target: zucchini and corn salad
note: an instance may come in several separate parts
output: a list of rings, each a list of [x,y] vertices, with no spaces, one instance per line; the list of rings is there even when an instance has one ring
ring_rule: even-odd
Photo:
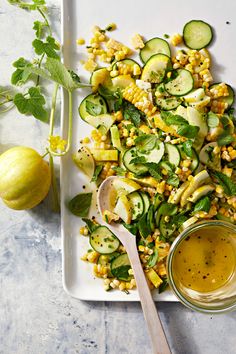
[[[132,39],[132,50],[125,45],[109,37],[109,31],[116,29],[115,23],[103,30],[97,26],[93,28],[93,35],[87,48],[88,59],[83,65],[91,74],[92,93],[83,100],[79,107],[80,118],[94,127],[90,137],[85,137],[82,141],[82,147],[73,156],[74,162],[98,185],[109,176],[118,176],[114,185],[117,193],[114,208],[104,212],[103,218],[107,223],[120,222],[136,237],[139,255],[150,288],[159,288],[159,293],[167,287],[166,259],[171,243],[182,230],[195,223],[207,219],[217,219],[236,223],[236,190],[235,179],[236,157],[235,122],[232,106],[234,99],[234,92],[230,85],[224,82],[215,83],[211,70],[211,56],[206,48],[212,40],[212,27],[203,21],[194,20],[187,23],[183,30],[183,35],[175,34],[167,40],[158,37],[145,41],[140,34],[135,34]],[[83,219],[86,224],[79,232],[83,235],[89,237],[91,247],[81,259],[94,264],[94,274],[98,277],[103,278],[105,290],[117,288],[126,292],[135,287],[135,279],[125,249],[108,227],[99,225],[96,220]],[[140,58],[137,62],[129,57],[138,53]],[[84,45],[84,39],[78,39],[77,44]]]

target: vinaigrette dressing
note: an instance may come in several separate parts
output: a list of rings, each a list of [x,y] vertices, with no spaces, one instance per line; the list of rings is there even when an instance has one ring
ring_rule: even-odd
[[[181,243],[173,258],[173,276],[185,287],[200,292],[209,292],[217,289],[223,286],[230,278],[235,271],[236,259],[234,249],[229,237],[225,238],[223,233],[217,234],[209,230],[208,229],[209,234],[206,236],[206,230],[198,230]]]

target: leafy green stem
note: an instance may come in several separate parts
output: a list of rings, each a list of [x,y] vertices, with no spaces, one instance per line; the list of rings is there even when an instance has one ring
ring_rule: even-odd
[[[67,154],[67,153],[70,149],[72,138],[72,132],[73,114],[73,96],[71,91],[68,91],[69,99],[69,109],[68,130],[67,143],[66,147],[63,152],[59,153],[59,152],[52,151],[49,146],[49,148],[50,154],[54,156],[63,156]]]
[[[49,164],[51,175],[51,180],[52,192],[53,204],[52,208],[54,212],[59,212],[60,210],[59,196],[58,191],[57,183],[55,174],[55,170],[53,157],[50,153],[49,158]]]
[[[44,12],[38,7],[37,9],[43,18],[44,19],[49,31],[51,37],[52,35],[52,30],[48,20]]]
[[[52,103],[50,116],[50,120],[49,135],[53,135],[54,124],[55,120],[55,116],[56,104],[57,96],[59,85],[60,84],[55,83],[54,88],[52,99]]]
[[[38,68],[40,69],[42,62],[45,56],[45,53],[43,53],[40,58],[39,62],[38,63]],[[40,85],[39,84],[40,79],[40,75],[37,76],[36,86]]]

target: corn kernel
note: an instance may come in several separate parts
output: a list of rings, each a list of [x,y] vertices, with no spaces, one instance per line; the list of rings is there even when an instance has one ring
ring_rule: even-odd
[[[82,38],[78,38],[76,41],[77,45],[84,45],[85,44],[85,40]]]

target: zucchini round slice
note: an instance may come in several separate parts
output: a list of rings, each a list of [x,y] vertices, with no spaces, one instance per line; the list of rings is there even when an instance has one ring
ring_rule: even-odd
[[[127,196],[129,201],[131,205],[132,211],[132,219],[133,221],[136,220],[143,215],[144,209],[144,204],[142,196],[137,192],[133,192]]]
[[[194,81],[192,75],[188,70],[184,69],[178,69],[172,73],[175,73],[174,78],[174,79],[165,83],[165,89],[170,95],[177,96],[181,96],[185,95],[191,91],[193,89],[194,85]]]
[[[91,247],[97,252],[101,254],[110,254],[116,251],[119,247],[120,243],[116,236],[105,226],[99,226],[97,229],[92,232],[89,239]]]
[[[175,145],[171,144],[165,143],[165,152],[167,153],[168,157],[168,161],[176,167],[178,167],[180,163],[180,154],[179,150]]]
[[[167,55],[163,54],[157,54],[152,56],[151,56],[149,60],[148,60],[143,68],[142,74],[141,76],[141,80],[150,82],[151,83],[161,83],[165,77],[166,73],[167,70],[171,70],[172,67],[170,58]]]
[[[139,193],[141,196],[143,200],[144,208],[144,212],[145,214],[148,210],[150,206],[151,202],[150,203],[150,198],[148,194],[144,192],[139,192]]]
[[[219,96],[219,100],[224,102],[228,104],[228,105],[227,109],[231,107],[234,102],[235,98],[235,94],[233,89],[230,85],[226,84],[227,86],[227,87],[229,94],[228,96],[220,97]],[[212,85],[209,88],[209,90],[213,88],[218,85],[220,84],[218,83],[216,83]]]
[[[111,265],[111,272],[113,276],[120,280],[127,281],[131,280],[132,278],[132,277],[129,273],[129,271],[131,268],[130,262],[128,257],[127,253],[124,253],[112,260]]]
[[[141,70],[140,66],[135,60],[131,59],[122,59],[122,60],[115,62],[112,66],[112,70],[116,70],[118,69],[118,65],[116,65],[120,63],[125,64],[132,67],[132,69],[134,65],[138,65],[138,66]],[[130,74],[133,76],[134,76],[134,74]]]
[[[199,50],[208,46],[212,40],[213,38],[213,34],[211,26],[205,22],[200,20],[193,20],[185,24],[183,31],[183,36],[184,42],[186,46],[192,49]]]
[[[131,172],[136,173],[144,173],[148,171],[147,167],[143,166],[145,165],[138,164],[134,164],[129,161],[133,160],[137,155],[137,151],[136,148],[132,148],[130,149],[125,151],[124,155],[123,156],[123,163],[126,168],[127,169]]]
[[[199,164],[199,160],[198,155],[195,149],[194,148],[190,149],[192,150],[192,155],[191,159],[192,161],[190,167],[190,168],[192,172],[196,170],[198,168]],[[181,158],[182,159],[184,160],[187,159],[187,156],[183,149],[182,145],[178,145],[178,148],[180,152]]]
[[[86,117],[91,116],[96,116],[98,115],[107,113],[108,109],[107,108],[107,104],[104,98],[101,96],[97,94],[91,94],[87,96],[86,96],[81,103],[78,109],[80,115],[83,120],[87,121],[86,118]],[[93,113],[95,114],[90,114]]]
[[[92,90],[93,92],[97,92],[100,85],[102,85],[107,88],[112,86],[112,80],[111,82],[110,72],[105,68],[99,68],[92,72],[90,79],[90,82],[92,86]]]
[[[169,223],[165,221],[165,216],[163,215],[160,220],[160,227],[159,225],[160,231],[162,236],[167,239],[174,233],[176,229],[176,225],[172,223],[172,224]]]
[[[166,111],[175,109],[176,108],[181,104],[181,99],[177,97],[163,97],[161,98],[156,98],[156,105],[161,108],[161,109]]]
[[[169,46],[168,42],[163,39],[159,38],[160,37],[155,37],[145,42],[145,46],[140,50],[140,57],[143,63],[146,63],[149,59],[152,56],[156,54],[164,54],[170,57],[171,55],[170,47]]]

